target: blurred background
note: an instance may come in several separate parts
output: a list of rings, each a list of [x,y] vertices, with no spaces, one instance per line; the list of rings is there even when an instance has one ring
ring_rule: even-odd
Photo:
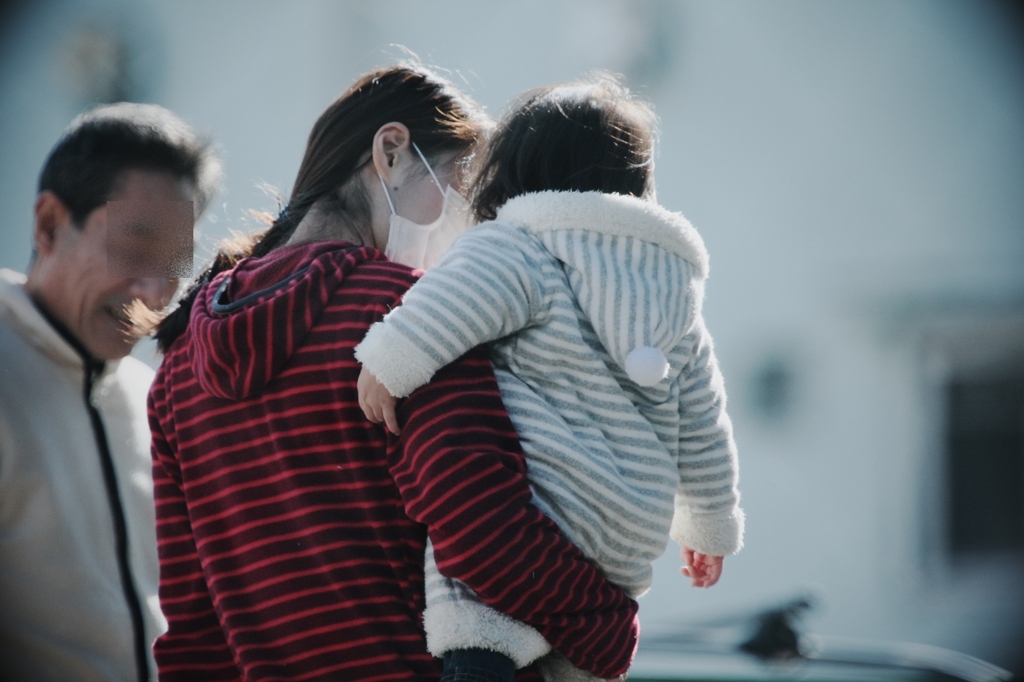
[[[277,211],[273,192],[288,193],[314,119],[360,72],[405,56],[401,45],[442,70],[494,114],[526,88],[574,78],[596,67],[622,74],[630,87],[653,103],[662,125],[657,167],[658,198],[667,208],[685,213],[703,235],[712,257],[705,312],[726,380],[741,462],[741,483],[748,520],[746,548],[727,561],[723,580],[711,590],[692,590],[679,574],[678,548],[673,544],[656,566],[655,586],[640,602],[645,641],[810,594],[817,605],[805,625],[818,634],[947,646],[1024,673],[1024,335],[1024,34],[1017,4],[970,0],[524,0],[484,3],[469,0],[277,1],[254,0],[0,0],[0,267],[26,270],[37,175],[48,150],[73,116],[94,103],[129,100],[161,103],[216,140],[224,156],[227,182],[201,221],[196,266],[229,231],[258,229],[251,210]],[[155,364],[151,345],[136,352]]]

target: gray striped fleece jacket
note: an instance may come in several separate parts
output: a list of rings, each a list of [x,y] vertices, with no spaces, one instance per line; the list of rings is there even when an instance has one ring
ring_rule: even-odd
[[[434,372],[478,344],[488,343],[503,399],[526,454],[535,504],[559,524],[564,533],[617,584],[636,597],[648,589],[652,576],[651,562],[664,552],[669,537],[703,554],[728,555],[741,548],[744,519],[737,489],[738,465],[723,383],[700,311],[709,261],[701,237],[683,216],[639,198],[590,192],[542,192],[517,196],[500,209],[496,220],[473,227],[406,293],[402,304],[369,330],[355,356],[394,395],[401,398],[429,381]],[[452,649],[478,647],[499,650],[522,666],[551,650],[546,641],[529,627],[484,607],[467,587],[438,574],[428,546],[426,626],[430,651],[438,656]]]

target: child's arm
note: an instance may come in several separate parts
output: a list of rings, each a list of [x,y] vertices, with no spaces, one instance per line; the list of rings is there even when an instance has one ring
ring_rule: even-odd
[[[690,359],[679,377],[680,431],[678,460],[679,474],[671,536],[683,549],[683,560],[687,560],[686,549],[694,552],[694,563],[688,563],[689,576],[702,586],[713,575],[714,563],[709,567],[707,558],[722,557],[736,552],[743,546],[744,514],[739,505],[737,451],[732,433],[732,426],[726,410],[726,394],[723,380],[714,355],[712,340],[699,316],[685,342],[691,344]]]
[[[392,396],[402,398],[428,382],[435,372],[476,346],[513,333],[532,323],[538,313],[540,286],[537,281],[538,270],[527,253],[529,235],[524,230],[497,223],[485,223],[463,234],[437,265],[423,276],[404,296],[403,303],[370,329],[355,351],[358,360]],[[380,418],[385,413],[377,409]]]

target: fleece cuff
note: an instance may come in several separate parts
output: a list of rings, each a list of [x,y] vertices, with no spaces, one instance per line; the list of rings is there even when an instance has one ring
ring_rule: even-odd
[[[379,322],[372,325],[362,341],[355,349],[355,358],[396,398],[406,397],[416,389],[428,383],[438,368],[435,361],[419,347],[407,339],[386,322]]]
[[[714,556],[724,556],[736,553],[742,548],[745,518],[742,509],[735,507],[726,513],[704,514],[692,511],[690,507],[677,505],[671,525],[670,534],[673,540],[697,552]]]
[[[427,636],[427,649],[434,656],[440,658],[447,652],[459,649],[486,649],[505,655],[515,663],[516,668],[522,668],[549,652],[552,648],[539,632],[524,623],[492,609],[481,603],[462,600],[458,602],[448,602],[428,606],[424,613],[424,623]]]

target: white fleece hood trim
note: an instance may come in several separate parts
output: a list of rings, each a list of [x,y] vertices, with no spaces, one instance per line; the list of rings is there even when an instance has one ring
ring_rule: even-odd
[[[626,237],[634,237],[656,245],[692,263],[700,280],[706,278],[709,272],[709,256],[700,234],[682,214],[670,211],[652,202],[631,196],[594,192],[545,191],[520,195],[510,200],[497,211],[496,221],[521,225],[535,233],[583,229],[603,234]]]

